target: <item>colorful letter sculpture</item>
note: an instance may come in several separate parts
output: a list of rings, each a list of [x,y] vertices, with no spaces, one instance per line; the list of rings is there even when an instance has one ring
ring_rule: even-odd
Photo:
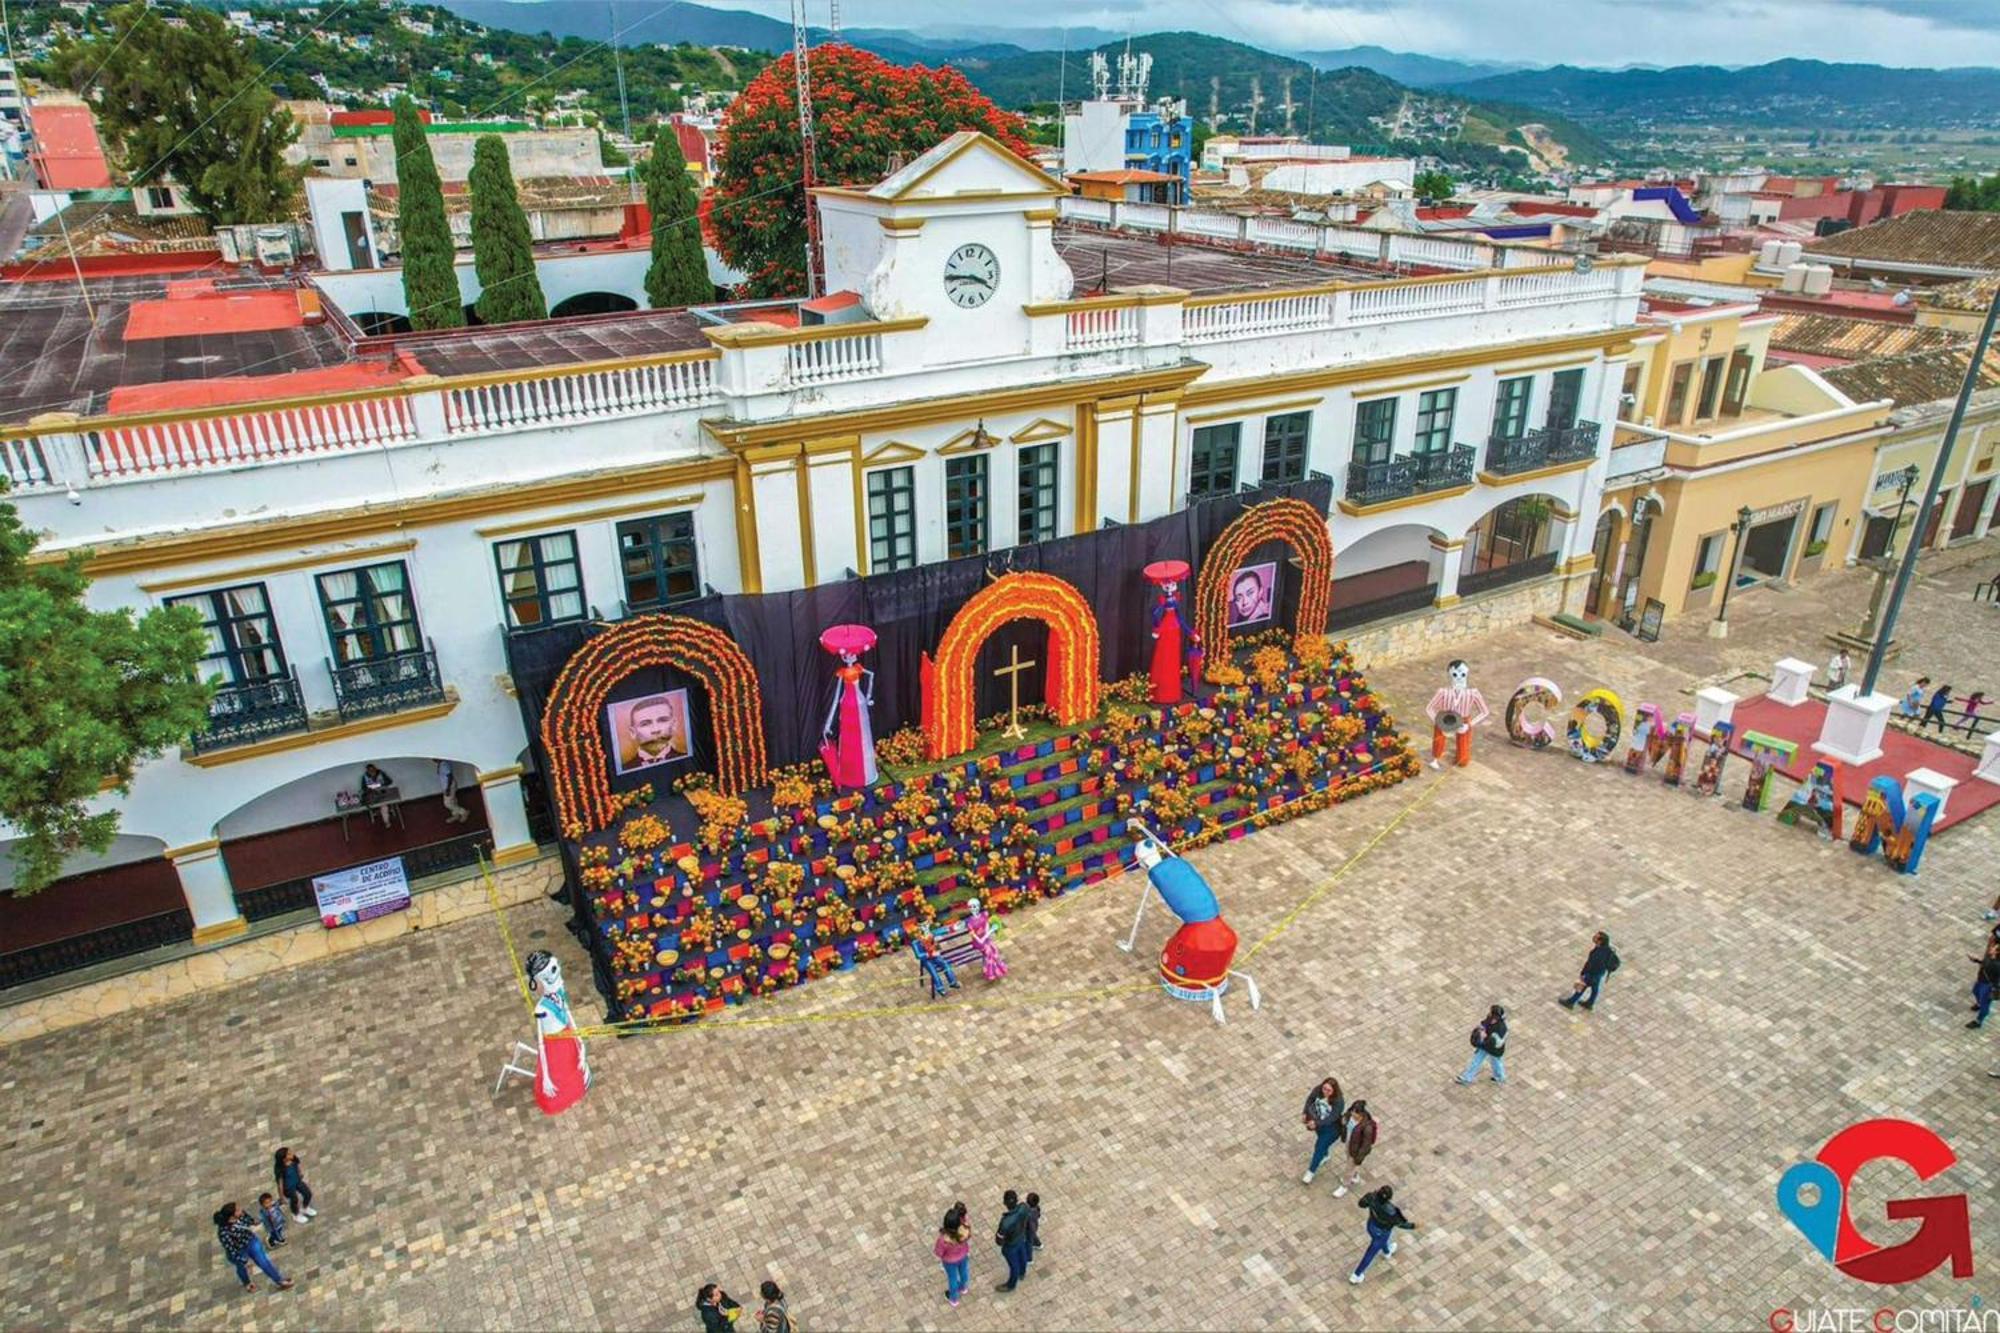
[[[1665,724],[1658,706],[1650,703],[1641,703],[1634,709],[1633,726],[1624,764],[1625,772],[1633,774],[1642,773],[1656,757],[1655,740],[1665,730]]]
[[[844,624],[831,627],[820,636],[821,647],[838,658],[834,699],[824,723],[820,755],[836,786],[853,789],[872,786],[878,777],[869,711],[873,698],[874,673],[858,665],[858,656],[876,646],[876,633],[866,625]]]
[[[1436,691],[1425,708],[1433,726],[1431,767],[1438,768],[1445,755],[1449,738],[1455,747],[1454,762],[1456,766],[1466,766],[1470,761],[1472,729],[1491,715],[1481,691],[1469,686],[1469,666],[1462,660],[1453,660],[1447,666],[1447,684]]]
[[[1608,689],[1595,689],[1580,698],[1573,709],[1568,723],[1566,739],[1569,750],[1577,759],[1598,764],[1611,757],[1616,751],[1623,727],[1623,708],[1618,696]]]
[[[1157,892],[1165,905],[1183,922],[1161,951],[1159,969],[1163,990],[1177,999],[1209,1002],[1216,1022],[1225,1022],[1222,1001],[1233,975],[1243,977],[1253,1011],[1260,1006],[1261,998],[1255,981],[1246,974],[1231,969],[1238,942],[1235,931],[1222,919],[1217,898],[1198,871],[1147,830],[1135,823],[1132,827],[1139,839],[1135,859],[1145,869],[1149,887],[1142,890],[1131,933],[1120,947],[1130,953],[1136,939],[1149,891]]]
[[[1754,731],[1745,731],[1743,738],[1750,764],[1741,806],[1752,813],[1763,813],[1768,810],[1772,784],[1771,779],[1773,771],[1788,765],[1797,755],[1797,743]]]
[[[1695,780],[1695,794],[1713,796],[1720,793],[1723,772],[1729,752],[1730,741],[1733,734],[1733,722],[1717,722],[1711,731],[1710,738]]]
[[[1804,785],[1797,789],[1777,816],[1777,823],[1793,828],[1803,823],[1818,830],[1822,837],[1838,839],[1843,836],[1843,814],[1842,769],[1837,760],[1824,759],[1815,763]]]
[[[1544,749],[1556,740],[1558,732],[1550,717],[1562,704],[1562,692],[1557,683],[1537,677],[1525,680],[1514,692],[1505,709],[1504,720],[1511,742],[1532,749]]]
[[[1869,856],[1879,850],[1890,867],[1901,874],[1916,875],[1939,807],[1936,798],[1928,793],[1919,793],[1906,804],[1901,784],[1894,778],[1883,774],[1870,781],[1849,846],[1856,852]]]
[[[1191,571],[1186,561],[1170,560],[1147,564],[1142,572],[1159,590],[1151,612],[1150,623],[1153,643],[1150,664],[1151,702],[1164,705],[1181,703],[1183,697],[1183,670],[1192,678],[1198,678],[1202,657],[1199,638],[1187,621],[1179,590]]]
[[[582,1099],[591,1083],[583,1039],[577,1036],[559,963],[549,951],[537,950],[529,955],[524,967],[535,1001],[538,1064],[535,1079],[535,1095],[538,1104],[546,1115],[557,1115]]]
[[[1683,782],[1688,745],[1693,733],[1695,714],[1691,712],[1683,712],[1677,716],[1664,740],[1665,762],[1662,778],[1664,784],[1677,789]]]

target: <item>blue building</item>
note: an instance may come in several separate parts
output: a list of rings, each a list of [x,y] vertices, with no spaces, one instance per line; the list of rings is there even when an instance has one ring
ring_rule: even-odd
[[[1189,201],[1194,140],[1192,119],[1172,103],[1162,103],[1156,109],[1128,112],[1125,126],[1125,166],[1130,169],[1150,170],[1174,176],[1179,181],[1172,203],[1183,206]]]

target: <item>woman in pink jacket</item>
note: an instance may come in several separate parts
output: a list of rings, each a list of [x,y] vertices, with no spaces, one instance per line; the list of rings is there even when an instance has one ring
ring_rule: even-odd
[[[947,1279],[947,1300],[953,1307],[957,1306],[969,1283],[970,1228],[965,1203],[955,1202],[945,1215],[934,1245],[934,1253],[943,1266]]]

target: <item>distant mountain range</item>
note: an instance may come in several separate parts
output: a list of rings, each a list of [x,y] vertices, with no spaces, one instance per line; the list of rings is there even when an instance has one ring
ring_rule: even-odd
[[[1365,68],[1412,87],[1433,87],[1467,81],[1532,68],[1523,62],[1462,60],[1393,51],[1377,46],[1365,45],[1329,50],[1298,52],[1298,57],[1321,69]]]
[[[1566,66],[1505,73],[1449,83],[1450,90],[1472,98],[1523,101],[1582,118],[1603,129],[1688,122],[1833,129],[1986,127],[2000,124],[2000,71],[1992,68],[1917,69],[1799,60],[1783,60],[1739,69],[1705,66],[1609,71]]]

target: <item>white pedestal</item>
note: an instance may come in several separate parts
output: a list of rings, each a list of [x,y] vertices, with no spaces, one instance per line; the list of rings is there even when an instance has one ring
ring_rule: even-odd
[[[1973,775],[1975,779],[1982,780],[2000,785],[2000,730],[1986,738],[1981,759]]]
[[[1814,750],[1850,765],[1866,764],[1880,757],[1882,750],[1881,740],[1896,699],[1878,692],[1865,697],[1858,696],[1858,685],[1849,684],[1829,695],[1827,712],[1820,739],[1812,745]]]
[[[1716,724],[1720,722],[1732,722],[1734,708],[1740,696],[1718,686],[1712,686],[1698,690],[1696,696],[1695,733],[1704,738],[1711,735]]]
[[[1796,706],[1806,702],[1814,670],[1812,664],[1793,658],[1784,658],[1775,663],[1773,683],[1767,695],[1773,701],[1786,706]]]
[[[1917,795],[1927,793],[1935,797],[1938,803],[1936,819],[1942,821],[1945,816],[1951,791],[1958,785],[1958,780],[1927,768],[1919,768],[1907,774],[1904,780],[1905,803],[1912,802]]]

